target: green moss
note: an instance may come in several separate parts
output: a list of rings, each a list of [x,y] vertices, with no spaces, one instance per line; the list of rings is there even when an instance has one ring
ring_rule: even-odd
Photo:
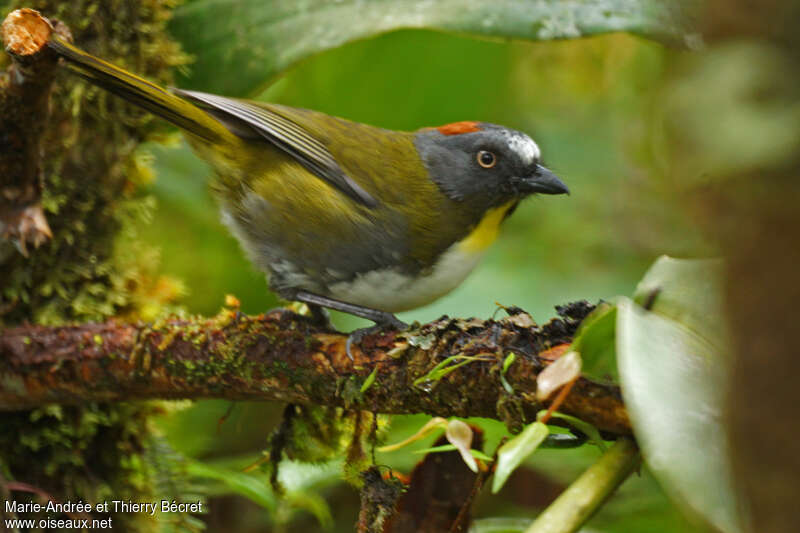
[[[524,405],[530,405],[531,399],[512,395],[502,394],[501,392],[496,405],[497,413],[510,432],[517,433],[530,421],[526,419]]]
[[[158,252],[139,241],[138,230],[151,219],[155,201],[135,193],[138,186],[153,178],[146,156],[136,148],[161,127],[153,118],[103,91],[89,87],[64,69],[58,73],[51,100],[51,117],[43,143],[45,191],[42,202],[54,237],[25,258],[13,251],[0,250],[0,327],[27,321],[40,324],[99,321],[111,316],[150,320],[173,309],[169,304],[183,291],[180,283],[158,276]],[[0,434],[0,468],[6,479],[29,483],[61,501],[120,499],[148,501],[157,497],[180,498],[178,461],[165,461],[169,455],[148,422],[158,408],[156,402],[112,405],[96,404],[72,407],[51,406],[36,410],[3,415],[3,430]],[[158,82],[169,83],[172,68],[186,63],[186,57],[164,31],[174,0],[17,0],[8,8],[31,7],[68,25],[78,46]],[[115,527],[125,531],[153,531],[156,525],[145,513],[129,513],[113,517]],[[197,527],[177,516],[176,529]]]
[[[0,468],[6,478],[22,481],[40,489],[61,501],[75,501],[98,502],[115,499],[131,499],[135,501],[150,501],[162,495],[155,491],[156,479],[166,475],[176,479],[175,471],[164,472],[163,466],[156,467],[151,457],[155,443],[149,420],[158,408],[152,404],[92,404],[87,406],[75,407],[52,405],[31,411],[4,415],[4,431],[0,433],[0,445],[3,451],[0,460]],[[113,522],[125,531],[151,531],[156,525],[146,514],[112,514]],[[103,512],[94,518],[104,519]]]
[[[361,390],[362,381],[357,376],[352,375],[343,380],[339,389],[339,395],[343,400],[346,408],[350,408],[360,403],[363,397]]]
[[[152,217],[153,200],[135,195],[137,186],[151,178],[146,159],[136,149],[140,142],[155,133],[159,124],[147,114],[98,89],[87,86],[63,68],[58,74],[52,97],[51,127],[46,131],[44,161],[45,187],[43,205],[54,235],[53,240],[34,251],[28,260],[17,253],[2,255],[0,267],[7,274],[0,289],[0,324],[12,324],[27,320],[43,324],[56,324],[71,320],[79,321],[100,320],[113,315],[141,316],[141,311],[152,313],[152,300],[164,295],[163,281],[157,275],[158,253],[137,240],[137,230]],[[161,0],[79,0],[75,1],[19,0],[12,7],[31,7],[68,25],[79,45],[104,58],[158,81],[169,82],[171,68],[186,63],[186,58],[163,31],[173,2]],[[168,292],[179,293],[180,287]]]

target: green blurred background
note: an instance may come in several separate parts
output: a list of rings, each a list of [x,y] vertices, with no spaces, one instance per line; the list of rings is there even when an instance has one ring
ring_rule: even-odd
[[[432,32],[407,30],[352,43],[308,59],[287,72],[260,96],[263,100],[313,109],[386,128],[410,130],[461,120],[478,120],[500,123],[529,133],[540,145],[545,163],[569,184],[572,196],[536,198],[526,201],[504,225],[501,236],[469,279],[451,294],[429,306],[400,315],[404,321],[426,321],[442,315],[490,317],[498,304],[522,306],[541,324],[554,315],[553,306],[580,299],[595,300],[632,293],[638,279],[658,255],[702,255],[712,252],[677,206],[683,199],[658,171],[661,153],[651,125],[659,105],[658,89],[671,55],[682,54],[645,40],[621,34],[576,40],[538,43],[478,40]],[[216,314],[228,292],[240,299],[244,313],[258,313],[280,304],[267,288],[263,275],[252,268],[222,225],[207,186],[209,169],[179,140],[171,145],[145,145],[146,153],[153,155],[157,178],[144,193],[157,198],[154,222],[144,230],[145,239],[161,249],[161,272],[182,281],[186,292],[180,301],[190,313]],[[229,403],[206,400],[164,416],[161,424],[173,446],[187,455],[221,467],[237,470],[258,458],[283,406],[239,402],[223,422]],[[497,497],[483,497],[475,515],[531,517],[600,453],[595,447],[568,451],[542,451],[529,460],[530,469],[520,470]],[[590,524],[590,531],[662,532],[695,531],[670,503],[645,471],[627,482],[618,496]],[[310,531],[320,527],[313,514],[325,519],[325,503],[283,503],[270,512],[243,498],[223,496],[211,499],[211,512],[206,518],[212,531]],[[336,531],[352,531],[359,507],[356,491],[343,484],[338,466],[316,467],[313,477],[301,466],[291,466],[299,492],[324,496]],[[393,443],[414,432],[428,417],[420,416],[394,417],[388,441]],[[404,451],[379,455],[378,462],[408,471],[421,456]],[[478,421],[486,430],[489,452],[505,430],[498,422]],[[356,319],[336,314],[333,321],[344,330],[363,324]],[[431,437],[411,449],[430,446]],[[297,506],[314,511],[292,513]]]

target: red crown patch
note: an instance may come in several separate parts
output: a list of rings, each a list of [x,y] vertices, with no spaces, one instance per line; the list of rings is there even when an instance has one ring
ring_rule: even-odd
[[[462,121],[444,125],[437,128],[436,129],[444,135],[455,135],[480,131],[477,121]]]

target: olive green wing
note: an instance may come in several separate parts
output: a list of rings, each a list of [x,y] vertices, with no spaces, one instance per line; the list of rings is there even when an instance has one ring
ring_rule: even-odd
[[[176,94],[197,104],[221,122],[238,136],[248,138],[262,138],[292,157],[312,173],[357,202],[371,208],[378,205],[377,200],[365,190],[343,170],[323,142],[311,135],[304,127],[285,116],[272,111],[268,107],[244,100],[233,99],[200,92],[172,89]]]

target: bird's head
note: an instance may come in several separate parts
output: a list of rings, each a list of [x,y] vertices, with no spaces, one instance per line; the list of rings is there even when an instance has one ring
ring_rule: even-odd
[[[457,202],[473,203],[486,209],[534,194],[562,194],[569,193],[567,186],[553,173],[542,164],[539,147],[529,136],[521,132],[501,126],[482,122],[458,122],[435,128],[420,129],[415,135],[415,144],[420,156],[432,179],[449,198]]]

